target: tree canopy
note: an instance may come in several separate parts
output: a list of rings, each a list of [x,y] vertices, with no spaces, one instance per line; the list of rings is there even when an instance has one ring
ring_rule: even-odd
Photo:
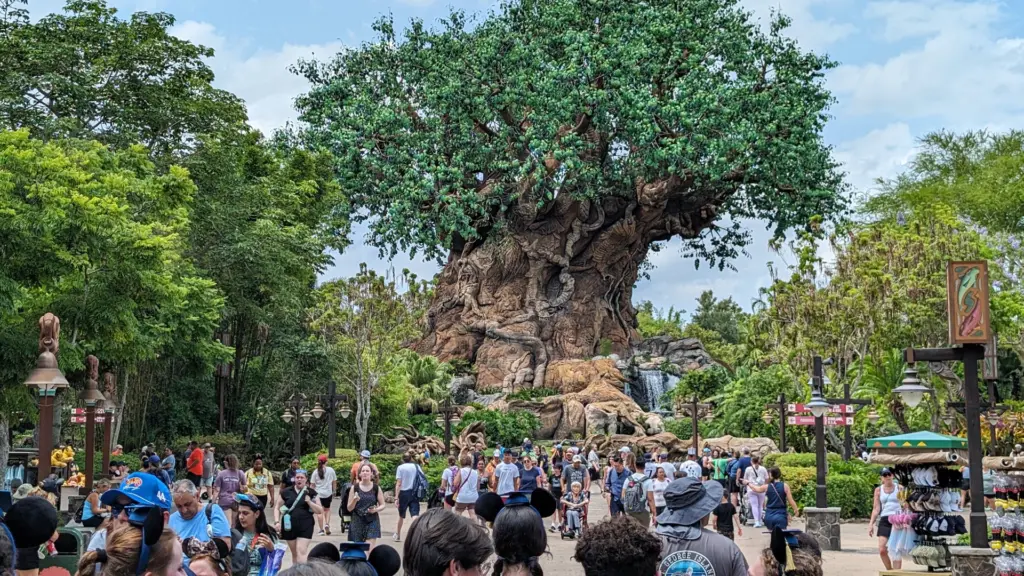
[[[477,23],[456,10],[434,30],[415,19],[402,34],[387,17],[374,24],[378,39],[324,62],[304,61],[297,68],[314,87],[297,102],[310,141],[335,153],[338,171],[363,219],[370,219],[371,242],[393,250],[421,250],[430,256],[542,220],[560,194],[579,199],[625,198],[638,203],[637,217],[654,219],[643,240],[648,243],[679,236],[693,243],[696,254],[722,266],[746,237],[738,225],[721,230],[712,223],[721,218],[759,217],[771,221],[777,232],[806,225],[814,215],[834,216],[843,209],[842,178],[821,134],[832,98],[823,86],[823,74],[834,65],[827,57],[802,51],[784,32],[790,21],[779,14],[764,32],[734,0],[636,1],[511,0]],[[643,215],[644,206],[668,199],[667,208]]]

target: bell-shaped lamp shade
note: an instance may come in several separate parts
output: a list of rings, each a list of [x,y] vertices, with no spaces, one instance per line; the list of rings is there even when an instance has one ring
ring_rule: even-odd
[[[820,395],[816,394],[812,396],[812,400],[808,403],[806,407],[812,414],[816,418],[825,416],[828,412],[830,408],[829,403],[824,400]]]
[[[44,352],[39,355],[36,366],[25,381],[24,385],[37,388],[42,391],[51,391],[69,386],[68,382],[58,367],[56,358],[51,352]]]
[[[309,410],[304,410],[301,415],[301,418],[304,423],[308,423],[309,421],[312,417],[312,415]]]
[[[350,406],[347,402],[343,402],[340,407],[339,412],[342,418],[346,419],[350,416],[351,412]]]
[[[322,407],[321,402],[317,401],[311,411],[314,418],[318,419],[324,414],[324,410]]]
[[[91,379],[88,383],[86,388],[79,394],[79,398],[86,406],[93,407],[100,405],[100,406],[104,403],[105,397],[97,388],[96,382]]]
[[[444,416],[442,414],[438,413],[435,419],[435,424],[440,427],[443,427],[445,422]]]
[[[930,388],[923,385],[917,375],[917,371],[912,368],[907,368],[901,385],[894,390],[908,407],[912,409],[918,406],[922,401],[925,394],[931,392]]]
[[[282,420],[286,422],[286,423],[290,423],[294,420],[294,416],[290,409],[286,409],[282,415]]]
[[[773,422],[774,418],[773,416],[768,410],[764,411],[762,415],[762,419],[766,425],[769,425]]]
[[[868,421],[873,425],[877,423],[880,419],[880,416],[876,410],[873,407],[869,412],[867,416]]]

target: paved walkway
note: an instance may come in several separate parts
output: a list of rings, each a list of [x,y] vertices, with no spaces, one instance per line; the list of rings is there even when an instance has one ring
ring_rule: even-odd
[[[877,555],[877,540],[867,536],[868,527],[866,523],[843,524],[842,533],[844,550],[840,552],[824,552],[825,574],[841,574],[845,576],[876,576],[883,566]],[[549,532],[549,545],[550,555],[542,557],[540,562],[546,573],[562,576],[584,576],[580,565],[572,559],[576,541],[564,540]],[[737,538],[737,542],[749,562],[758,558],[762,549],[768,545],[769,537],[762,530],[744,529],[744,535]],[[403,543],[395,543],[391,538],[397,519],[397,510],[392,504],[381,513],[384,539],[380,542],[394,546],[401,555]],[[314,544],[323,541],[340,542],[346,539],[347,535],[338,535],[340,519],[335,510],[332,516],[332,530],[335,535],[328,537],[314,537]],[[607,507],[600,496],[591,506],[591,523],[607,517]],[[798,518],[793,527],[803,528],[803,521]],[[907,569],[919,569],[913,564],[908,562]],[[408,531],[408,520],[403,531]],[[290,564],[290,559],[286,559],[286,566]],[[336,497],[335,508],[338,501]]]

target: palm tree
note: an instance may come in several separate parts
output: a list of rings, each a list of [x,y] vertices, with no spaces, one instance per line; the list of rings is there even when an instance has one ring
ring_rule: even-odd
[[[421,356],[410,351],[404,361],[404,368],[407,380],[411,390],[410,410],[416,413],[433,413],[443,401],[451,396],[449,385],[454,371],[450,364],[438,361],[434,356]]]
[[[853,392],[852,397],[860,399],[869,399],[874,401],[880,413],[890,414],[903,433],[910,433],[911,429],[906,420],[905,406],[894,390],[901,385],[904,376],[905,364],[901,350],[891,350],[879,356],[857,361],[850,367],[850,375],[860,382],[858,386]]]

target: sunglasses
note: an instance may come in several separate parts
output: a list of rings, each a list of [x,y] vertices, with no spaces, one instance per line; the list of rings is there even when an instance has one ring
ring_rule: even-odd
[[[248,505],[256,510],[262,510],[263,506],[261,502],[256,498],[247,494],[236,493],[234,498],[237,503]]]

